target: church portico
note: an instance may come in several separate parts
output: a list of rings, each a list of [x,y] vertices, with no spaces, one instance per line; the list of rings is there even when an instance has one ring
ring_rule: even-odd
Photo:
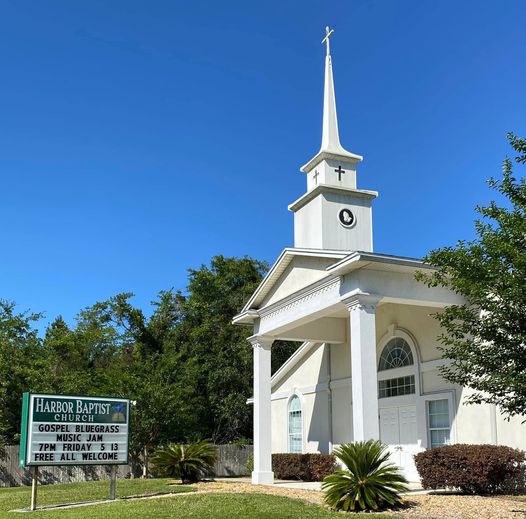
[[[262,456],[272,457],[263,443],[258,447],[258,438],[270,440],[271,452],[290,452],[288,420],[291,399],[296,395],[301,403],[303,433],[300,452],[331,452],[335,445],[359,440],[380,439],[390,446],[393,460],[404,467],[412,481],[416,478],[412,455],[430,445],[427,419],[429,402],[446,402],[449,441],[455,441],[456,388],[442,384],[438,389],[434,386],[442,360],[437,358],[436,325],[430,313],[436,311],[436,307],[389,303],[382,302],[378,296],[360,293],[341,301],[338,317],[332,317],[330,321],[346,339],[341,342],[322,342],[315,339],[305,341],[299,349],[269,381],[271,390],[257,392],[255,381],[254,406],[264,393],[271,400],[271,421],[263,420],[259,411],[255,422],[254,449]],[[403,339],[410,346],[413,360],[410,365],[381,370],[380,363],[384,350],[394,340]],[[398,381],[411,378],[412,385],[399,387]],[[413,337],[412,330],[417,330],[418,340]],[[384,394],[379,395],[379,386]]]
[[[416,281],[414,275],[416,271],[427,267],[418,261],[370,253],[352,253],[342,258],[333,258],[333,264],[322,269],[324,277],[287,295],[283,292],[277,301],[268,294],[263,296],[257,307],[237,315],[236,322],[251,322],[257,335],[250,339],[254,347],[254,405],[255,483],[271,481],[271,456],[274,434],[288,438],[288,432],[277,432],[272,424],[278,420],[269,411],[287,404],[293,393],[302,398],[303,409],[324,419],[306,439],[301,452],[313,449],[327,451],[336,443],[377,438],[393,443],[393,457],[408,465],[408,473],[414,472],[411,455],[426,445],[426,400],[418,394],[412,396],[378,398],[378,360],[381,353],[378,347],[395,323],[412,315],[420,315],[419,321],[407,323],[408,328],[429,327],[433,321],[429,314],[446,305],[461,301],[458,296],[448,293],[444,295]],[[282,392],[270,376],[271,343],[277,339],[299,341],[323,350],[339,365],[332,374],[325,359],[325,374],[314,382],[312,372],[307,378],[312,382]],[[273,282],[284,286],[288,276],[293,276],[294,269],[283,269]],[[385,381],[396,380],[404,375],[395,369]],[[453,389],[448,390],[448,409],[453,409]],[[332,412],[335,403],[337,408],[347,406],[343,416]],[[289,449],[288,443],[281,446],[284,451]],[[415,388],[419,389],[420,373]],[[348,351],[342,356],[342,347]],[[343,366],[343,373],[336,373]]]
[[[304,439],[301,452],[316,451],[329,452],[335,444],[357,440],[378,439],[392,443],[393,457],[407,465],[408,474],[414,472],[412,454],[427,445],[426,432],[426,401],[448,399],[448,414],[455,406],[454,388],[443,388],[438,397],[430,392],[431,397],[421,394],[421,365],[434,376],[440,363],[435,360],[421,362],[421,353],[414,353],[418,370],[413,376],[414,393],[403,395],[386,396],[378,394],[379,384],[390,384],[409,375],[396,367],[378,377],[378,363],[387,338],[410,336],[396,323],[401,323],[411,330],[417,328],[430,330],[421,337],[424,358],[437,358],[436,337],[438,331],[431,314],[447,304],[433,296],[433,290],[425,286],[415,287],[414,272],[423,265],[398,265],[399,272],[395,271],[396,263],[406,259],[381,257],[381,261],[371,261],[373,253],[359,261],[354,253],[354,268],[341,276],[331,275],[258,309],[249,314],[239,314],[238,320],[251,319],[257,336],[250,338],[254,348],[254,370],[258,375],[254,380],[254,428],[255,468],[254,482],[271,481],[271,452],[288,451],[290,445],[274,441],[274,436],[288,438],[288,433],[275,415],[280,407],[287,409],[290,398],[295,394],[301,399],[303,412],[317,417],[317,424]],[[300,356],[292,356],[281,371],[270,377],[271,343],[277,339],[301,341],[305,344],[299,350]],[[323,358],[311,365],[309,374],[299,375],[309,383],[294,382],[291,373],[305,361],[314,362],[305,352],[323,350]],[[372,283],[381,273],[381,268],[388,269],[391,283]],[[282,391],[279,385],[279,377],[283,376],[283,370],[288,371],[288,390]],[[367,292],[372,287],[378,289],[378,293]],[[288,417],[287,411],[282,409],[279,413]],[[333,413],[343,405],[347,409]],[[347,263],[339,260],[340,266]]]

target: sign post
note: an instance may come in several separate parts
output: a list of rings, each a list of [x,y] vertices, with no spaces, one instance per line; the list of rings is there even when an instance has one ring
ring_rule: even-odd
[[[38,466],[33,466],[32,469],[32,479],[31,500],[31,504],[30,508],[32,512],[33,511],[36,510],[37,496],[38,474]]]
[[[113,465],[111,468],[110,490],[109,497],[110,500],[115,500],[116,498],[116,486],[117,470],[117,466]]]
[[[129,424],[130,401],[125,399],[100,397],[52,395],[24,393],[23,397],[20,451],[20,467],[32,467],[32,482],[31,511],[36,509],[38,475],[38,467],[57,465],[111,465],[110,499],[115,499],[116,487],[117,464],[128,464]]]

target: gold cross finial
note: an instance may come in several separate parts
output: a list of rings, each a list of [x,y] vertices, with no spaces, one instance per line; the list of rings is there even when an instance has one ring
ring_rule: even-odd
[[[325,43],[326,43],[327,53],[327,55],[330,55],[330,43],[329,39],[330,37],[334,32],[334,30],[329,28],[327,25],[326,30],[326,35],[324,39],[322,40],[322,44]]]

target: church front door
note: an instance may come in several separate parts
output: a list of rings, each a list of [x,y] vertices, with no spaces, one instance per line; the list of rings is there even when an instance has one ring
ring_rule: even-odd
[[[407,479],[412,482],[419,481],[418,475],[413,458],[413,455],[422,450],[417,440],[417,430],[416,405],[402,405],[379,409],[380,419],[380,440],[389,446],[390,456],[391,461],[402,468]]]

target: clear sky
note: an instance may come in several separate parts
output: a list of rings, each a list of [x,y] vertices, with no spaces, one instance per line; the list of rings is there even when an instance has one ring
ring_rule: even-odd
[[[430,249],[473,237],[474,204],[486,202],[492,195],[484,180],[499,173],[508,150],[505,133],[510,130],[526,136],[526,3],[522,0],[493,1],[473,0],[212,1],[150,0],[0,0],[0,215],[1,221],[0,298],[14,300],[23,308],[47,312],[43,325],[61,313],[70,323],[79,309],[122,291],[136,292],[136,304],[146,307],[160,289],[185,288],[187,269],[208,262],[213,255],[249,256],[273,262],[282,249],[293,244],[293,218],[286,206],[305,192],[306,180],[298,168],[318,151],[321,138],[324,49],[321,43],[327,23],[336,29],[331,45],[342,146],[365,157],[358,170],[358,187],[380,191],[373,210],[375,251],[420,258]]]

